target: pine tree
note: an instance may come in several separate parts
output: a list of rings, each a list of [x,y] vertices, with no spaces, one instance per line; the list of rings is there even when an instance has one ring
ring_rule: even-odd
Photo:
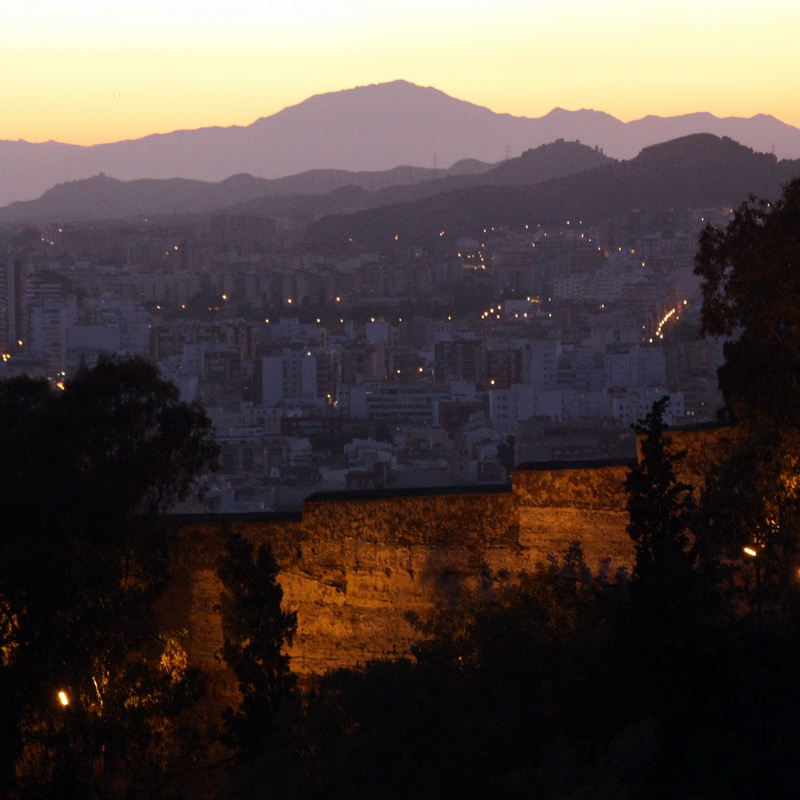
[[[229,529],[225,533],[225,551],[217,560],[218,575],[224,587],[219,600],[224,640],[221,656],[237,678],[241,701],[238,709],[227,708],[224,717],[223,741],[234,749],[238,760],[248,760],[257,756],[269,735],[275,714],[294,694],[296,683],[285,648],[291,644],[296,628],[296,612],[282,611],[283,590],[278,582],[278,568],[270,548],[263,544],[256,547],[241,535]]]
[[[633,426],[640,439],[641,456],[638,463],[628,474],[625,484],[628,495],[629,524],[626,529],[634,544],[635,554],[632,589],[657,616],[672,612],[685,603],[688,585],[693,576],[694,556],[688,525],[695,506],[691,486],[678,480],[674,466],[686,454],[670,452],[671,439],[665,435],[664,412],[669,401],[666,396],[655,402],[645,419]]]

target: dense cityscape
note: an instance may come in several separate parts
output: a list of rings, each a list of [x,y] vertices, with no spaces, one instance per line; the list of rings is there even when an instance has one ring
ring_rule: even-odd
[[[162,218],[7,229],[3,235],[0,378],[27,374],[59,383],[107,351],[150,358],[188,401],[200,398],[213,422],[221,446],[220,471],[208,482],[206,497],[180,509],[225,511],[290,510],[314,490],[503,483],[514,463],[628,457],[635,452],[631,427],[662,395],[669,395],[668,422],[678,426],[714,421],[721,404],[715,373],[723,358],[719,340],[698,338],[699,283],[693,272],[697,235],[707,221],[723,222],[729,208],[665,212],[659,220],[644,219],[635,211],[600,226],[567,219],[560,225],[491,226],[455,240],[444,231],[435,247],[394,237],[385,248],[362,252],[354,245],[313,249],[295,220],[221,213],[207,218]]]

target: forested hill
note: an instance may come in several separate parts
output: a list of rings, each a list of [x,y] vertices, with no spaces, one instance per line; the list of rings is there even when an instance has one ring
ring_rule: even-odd
[[[561,177],[528,187],[480,186],[442,194],[425,200],[350,215],[324,218],[309,228],[309,240],[316,244],[340,242],[350,238],[357,242],[376,245],[398,236],[414,243],[431,240],[443,230],[450,236],[477,235],[483,228],[493,225],[558,224],[570,219],[580,219],[589,223],[599,223],[635,208],[646,214],[669,208],[719,208],[738,205],[746,196],[772,197],[780,194],[781,187],[800,173],[800,160],[778,160],[771,154],[758,153],[729,139],[707,134],[696,134],[643,149],[638,157],[627,161],[607,164],[581,173]]]

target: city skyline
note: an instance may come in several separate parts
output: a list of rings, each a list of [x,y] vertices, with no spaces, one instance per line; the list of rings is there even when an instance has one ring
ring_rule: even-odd
[[[398,79],[436,88],[456,98],[516,116],[541,117],[557,106],[568,109],[592,108],[628,121],[648,115],[669,116],[706,111],[721,117],[767,114],[800,127],[800,109],[795,100],[800,57],[793,41],[800,9],[784,0],[772,6],[769,18],[754,16],[752,5],[737,2],[623,4],[570,0],[555,8],[504,0],[489,9],[470,0],[369,4],[358,0],[332,5],[315,0],[300,4],[277,0],[269,4],[236,0],[223,6],[202,0],[188,12],[173,0],[144,0],[131,7],[108,6],[93,0],[80,0],[69,7],[43,0],[5,11],[0,60],[4,74],[16,77],[0,87],[0,101],[4,109],[0,139],[92,144],[138,138],[155,133],[212,126],[247,125],[313,95]]]

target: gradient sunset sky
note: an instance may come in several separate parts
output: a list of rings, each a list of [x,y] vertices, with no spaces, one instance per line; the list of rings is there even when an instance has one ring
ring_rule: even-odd
[[[560,0],[547,4],[532,0],[500,0],[490,3],[467,0],[231,0],[219,1],[136,0],[124,5],[97,0],[26,0],[0,13],[0,139],[92,144],[140,137],[151,133],[211,126],[245,125],[316,94],[398,79],[435,87],[455,97],[511,114],[538,118],[555,107],[600,109],[626,121],[650,114],[666,116],[699,111],[746,117],[765,112],[800,128],[800,2],[779,0],[763,5],[737,0],[640,0],[639,4],[614,0]]]

